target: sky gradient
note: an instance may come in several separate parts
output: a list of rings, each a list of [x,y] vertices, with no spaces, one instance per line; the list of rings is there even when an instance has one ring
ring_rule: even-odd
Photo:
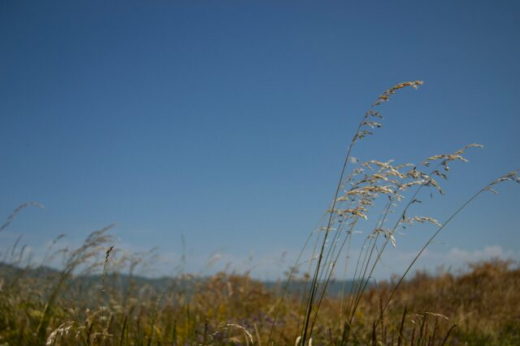
[[[237,268],[255,267],[257,277],[276,277],[299,249],[332,198],[345,152],[359,119],[380,93],[399,82],[422,79],[425,83],[419,90],[403,90],[382,107],[385,126],[355,149],[355,158],[417,162],[432,155],[452,152],[469,143],[482,143],[486,148],[468,152],[469,164],[455,164],[449,181],[445,182],[446,196],[432,200],[425,211],[442,221],[474,192],[497,177],[520,166],[520,20],[520,1],[328,1],[150,1],[3,1],[0,5],[0,154],[2,164],[0,214],[3,220],[22,202],[39,201],[45,209],[27,209],[0,236],[2,253],[11,248],[17,237],[23,233],[22,242],[39,254],[56,235],[67,234],[63,244],[77,244],[92,231],[117,222],[112,232],[119,240],[116,246],[140,252],[155,247],[173,266],[178,263],[185,243],[189,271],[212,271],[229,261]],[[520,259],[520,187],[510,184],[499,187],[499,196],[487,195],[472,205],[443,232],[419,266],[453,265],[494,255]],[[418,229],[401,240],[389,261],[383,273],[398,272],[432,232]],[[213,270],[206,265],[210,257],[222,257]],[[160,270],[168,274],[168,264]]]

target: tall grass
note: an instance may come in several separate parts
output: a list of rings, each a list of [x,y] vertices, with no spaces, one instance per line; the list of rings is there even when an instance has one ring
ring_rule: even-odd
[[[467,149],[483,147],[478,144],[469,144],[453,153],[437,155],[428,158],[419,164],[407,164],[393,165],[393,160],[382,162],[374,160],[362,162],[352,157],[353,148],[359,141],[373,134],[374,130],[382,127],[382,116],[378,108],[387,101],[398,91],[410,87],[416,89],[424,83],[420,81],[412,81],[399,84],[385,91],[371,106],[362,118],[347,149],[336,189],[330,206],[321,222],[311,235],[315,240],[308,274],[311,279],[308,292],[302,301],[303,319],[299,341],[303,345],[310,339],[317,321],[320,307],[337,264],[342,256],[349,260],[351,240],[361,219],[368,220],[370,213],[381,199],[383,208],[374,218],[375,223],[365,240],[354,266],[353,281],[357,283],[348,294],[344,312],[338,317],[344,321],[340,345],[347,345],[353,321],[363,295],[383,254],[389,243],[396,247],[396,231],[412,226],[416,223],[430,223],[439,228],[420,250],[402,276],[386,302],[382,306],[383,314],[394,294],[419,257],[441,231],[469,204],[487,190],[496,193],[493,186],[506,181],[520,182],[516,170],[497,179],[478,191],[461,206],[442,224],[428,216],[411,215],[413,205],[422,201],[418,198],[423,189],[432,189],[441,194],[444,193],[437,180],[447,179],[451,163],[455,161],[467,162],[463,155]],[[349,165],[356,165],[350,172]],[[376,322],[375,327],[381,322],[382,318]],[[295,268],[301,264],[296,262]]]
[[[442,223],[428,216],[414,214],[414,207],[426,192],[443,194],[440,181],[447,178],[452,162],[465,160],[466,150],[482,146],[470,144],[452,153],[432,156],[417,164],[359,160],[351,156],[355,147],[382,126],[381,106],[402,89],[417,89],[423,82],[415,81],[398,84],[384,92],[363,116],[347,149],[332,200],[321,222],[309,236],[298,260],[289,272],[285,283],[280,282],[279,289],[270,289],[245,274],[221,273],[204,279],[185,274],[182,265],[177,277],[153,282],[134,276],[135,268],[152,262],[155,257],[129,255],[117,248],[109,234],[110,226],[94,232],[76,249],[55,249],[62,236],[55,239],[39,265],[24,264],[24,248],[15,243],[10,251],[5,252],[0,270],[0,345],[317,345],[439,345],[472,343],[491,345],[512,345],[520,340],[520,324],[513,316],[520,316],[517,291],[520,275],[515,264],[500,261],[474,265],[470,272],[456,276],[447,272],[434,277],[419,273],[410,281],[405,280],[416,261],[442,230],[473,201],[486,192],[496,193],[495,186],[508,181],[520,183],[516,170],[504,175],[479,190],[457,209]],[[370,284],[387,246],[396,246],[398,233],[418,223],[427,223],[437,228],[399,278],[375,287]],[[336,272],[343,261],[345,274],[353,282],[339,297],[326,294]],[[354,249],[352,245],[362,222],[372,222],[360,248]],[[28,203],[17,208],[0,227],[0,232],[6,230],[24,208],[40,204]],[[64,260],[60,271],[48,270],[47,264],[60,256]],[[300,290],[289,291],[292,280]],[[311,258],[304,258],[308,247],[312,253]],[[303,278],[297,278],[298,272],[303,268]],[[473,290],[479,291],[477,299]],[[499,302],[508,307],[501,308]]]

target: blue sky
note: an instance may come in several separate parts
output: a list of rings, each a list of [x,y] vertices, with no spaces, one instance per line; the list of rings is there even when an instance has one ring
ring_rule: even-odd
[[[0,236],[2,252],[11,247],[18,236],[38,254],[57,234],[67,233],[66,241],[74,245],[93,231],[114,222],[118,245],[138,252],[158,246],[163,257],[178,263],[184,237],[191,271],[205,271],[207,259],[215,253],[242,269],[250,255],[260,277],[278,275],[283,251],[287,251],[287,266],[293,253],[297,252],[332,198],[345,150],[362,115],[377,96],[392,85],[409,80],[426,81],[418,91],[404,90],[383,107],[384,127],[356,148],[355,157],[413,163],[435,154],[451,152],[469,143],[484,143],[485,149],[468,152],[469,164],[455,165],[443,198],[433,199],[426,210],[441,221],[473,192],[500,175],[520,167],[520,64],[520,3],[516,1],[473,1],[320,1],[73,1],[34,2],[3,1],[0,6],[0,159],[2,163],[0,215],[4,219],[20,202],[39,201],[45,209],[28,209]],[[520,259],[520,189],[512,184],[501,186],[499,196],[483,196],[446,229],[421,265],[430,268],[442,262],[452,265],[491,254]],[[423,244],[429,231],[418,230],[401,241],[391,257],[406,258]],[[386,272],[402,270],[403,263],[389,261]]]

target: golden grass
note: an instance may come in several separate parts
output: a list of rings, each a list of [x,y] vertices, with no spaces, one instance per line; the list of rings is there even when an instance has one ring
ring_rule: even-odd
[[[61,281],[62,273],[56,272],[41,276],[28,271],[22,274],[7,273],[4,267],[1,274],[0,307],[0,345],[267,345],[275,306],[279,307],[278,320],[270,341],[275,345],[293,345],[298,337],[300,296],[288,293],[280,305],[279,293],[246,275],[222,273],[203,279],[185,276],[171,280],[167,289],[154,288],[145,282],[135,283],[131,297],[126,296],[127,286],[121,286],[121,277],[116,273],[107,274],[105,284],[106,298],[100,296],[101,280],[99,276],[88,280],[70,277],[61,287],[60,293],[49,306],[49,297]],[[382,313],[382,304],[390,295],[397,282],[384,282],[367,290],[360,301],[351,326],[349,345],[466,345],[517,345],[520,340],[520,292],[520,271],[517,264],[498,260],[474,264],[465,274],[439,273],[435,275],[420,272],[402,284],[386,310]],[[342,323],[338,323],[341,297],[326,296],[321,302],[320,316],[312,335],[313,345],[339,345],[342,337]],[[44,337],[37,332],[44,316],[48,316]]]
[[[410,280],[404,280],[419,256],[435,238],[466,206],[485,192],[495,192],[495,186],[505,182],[520,182],[517,170],[504,175],[479,190],[442,223],[426,215],[415,215],[413,209],[425,192],[444,194],[440,183],[450,172],[451,164],[456,161],[466,162],[465,151],[481,145],[471,144],[451,153],[432,156],[420,163],[394,164],[393,159],[386,162],[373,160],[363,161],[352,157],[353,147],[383,126],[380,109],[398,90],[422,86],[422,81],[400,83],[383,93],[363,116],[347,149],[337,186],[329,207],[317,228],[311,233],[299,258],[278,290],[269,289],[247,275],[222,273],[203,279],[184,274],[170,280],[160,288],[133,277],[135,267],[146,262],[144,257],[121,254],[108,234],[111,226],[92,233],[78,249],[52,249],[61,236],[53,242],[39,268],[22,267],[23,250],[15,256],[16,243],[0,271],[0,345],[309,345],[515,345],[520,344],[520,295],[517,291],[520,275],[518,267],[511,263],[498,261],[474,264],[468,273],[457,275],[442,273],[436,276],[420,273]],[[397,232],[423,222],[437,228],[402,276],[373,288],[369,284],[387,246],[397,246]],[[346,260],[346,273],[354,284],[339,297],[326,294],[338,263]],[[352,240],[364,220],[373,220],[372,226],[365,228],[364,243],[357,257],[351,255]],[[66,259],[60,271],[45,270],[44,264],[59,255]],[[30,203],[18,207],[0,227],[3,232],[25,207],[38,204]],[[288,291],[291,280],[296,280],[302,289],[299,294]],[[307,246],[313,251],[311,258],[303,258]],[[123,269],[128,269],[129,276],[120,276]],[[91,276],[100,267],[102,275]]]

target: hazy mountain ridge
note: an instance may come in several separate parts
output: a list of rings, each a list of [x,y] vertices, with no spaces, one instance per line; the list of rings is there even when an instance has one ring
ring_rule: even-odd
[[[127,290],[132,284],[132,288],[138,290],[149,288],[157,292],[162,292],[169,289],[185,291],[188,292],[194,289],[198,285],[211,279],[213,275],[199,276],[185,274],[177,277],[163,276],[156,278],[150,278],[140,275],[133,275],[117,272],[111,272],[106,274],[104,278],[102,274],[86,274],[72,275],[67,279],[71,285],[76,285],[83,288],[99,285]],[[63,272],[60,270],[46,266],[32,267],[20,267],[10,264],[0,262],[0,279],[8,281],[22,275],[36,279],[52,280],[54,278],[60,276]],[[328,284],[327,289],[328,293],[334,296],[338,295],[344,291],[349,292],[355,282],[351,280],[343,281],[332,280]],[[259,280],[253,279],[253,281],[260,283],[268,290],[278,293],[282,292],[285,288],[287,280]],[[291,281],[286,289],[290,293],[294,293],[303,292],[308,284],[304,280],[297,279]]]

